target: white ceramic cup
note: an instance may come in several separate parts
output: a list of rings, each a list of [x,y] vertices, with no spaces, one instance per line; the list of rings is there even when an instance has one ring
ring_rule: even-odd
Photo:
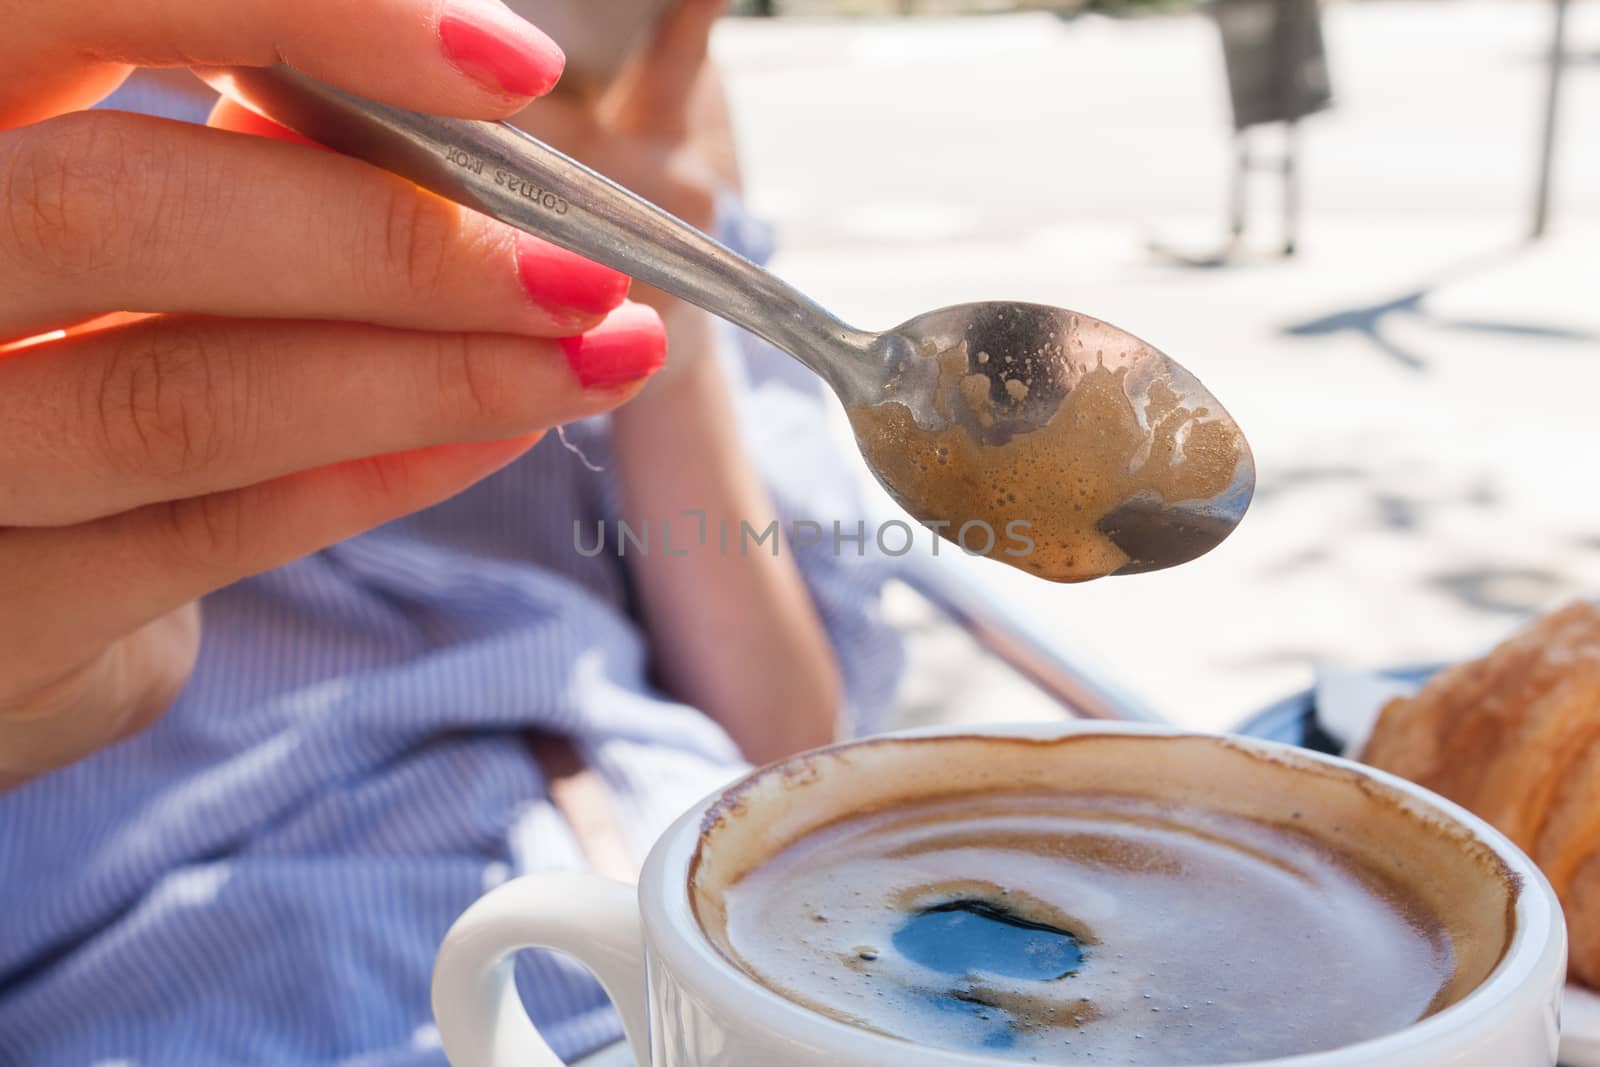
[[[491,891],[464,913],[447,934],[437,958],[431,995],[442,1042],[453,1067],[559,1067],[560,1063],[527,1018],[512,980],[511,954],[522,948],[543,947],[569,954],[593,971],[618,1007],[636,1062],[643,1067],[1014,1067],[1016,1060],[918,1046],[851,1026],[788,1001],[727,962],[703,932],[693,912],[689,879],[704,820],[721,795],[703,801],[676,821],[652,849],[636,888],[588,875],[540,875],[513,880]],[[1557,900],[1539,870],[1501,834],[1466,811],[1409,782],[1360,765],[1263,741],[1231,739],[1229,743],[1273,762],[1307,761],[1355,771],[1351,789],[1375,782],[1398,792],[1409,807],[1454,828],[1468,845],[1487,846],[1521,883],[1513,895],[1514,930],[1503,956],[1478,986],[1458,1002],[1398,1032],[1342,1048],[1230,1067],[1555,1067],[1559,1035],[1559,1007],[1566,970],[1566,930]],[[1069,722],[920,732],[906,738],[946,734],[1048,739],[1081,734],[1130,734],[1193,738],[1193,733],[1137,725]],[[802,755],[756,774],[779,777],[806,764]],[[800,803],[825,806],[828,790],[807,789]],[[928,746],[899,746],[909,759],[929,760]],[[1147,767],[1152,781],[1163,775],[1160,754]],[[928,773],[948,771],[931,762]]]

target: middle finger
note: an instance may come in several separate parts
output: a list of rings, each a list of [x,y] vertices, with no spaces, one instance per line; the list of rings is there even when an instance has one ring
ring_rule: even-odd
[[[248,486],[290,473],[354,459],[439,445],[519,436],[613,408],[622,391],[660,367],[667,342],[658,316],[645,306],[628,302],[583,337],[553,341],[508,335],[414,331],[351,323],[216,319],[162,315],[0,356],[0,526],[64,526],[146,505]]]

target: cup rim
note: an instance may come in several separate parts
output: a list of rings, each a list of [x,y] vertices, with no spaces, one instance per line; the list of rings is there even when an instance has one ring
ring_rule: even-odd
[[[1355,762],[1282,743],[1155,724],[1070,720],[1058,723],[990,724],[920,728],[839,743],[838,747],[887,739],[943,736],[1055,738],[1089,733],[1218,738],[1263,752],[1288,754],[1356,771],[1399,790],[1461,826],[1494,851],[1523,881],[1515,906],[1516,927],[1506,953],[1487,977],[1461,1000],[1405,1029],[1338,1048],[1265,1060],[1187,1064],[1183,1067],[1342,1067],[1379,1061],[1397,1066],[1410,1061],[1407,1053],[1437,1055],[1444,1038],[1463,1048],[1475,1043],[1486,1028],[1494,1027],[1498,1009],[1525,990],[1539,989],[1547,976],[1559,982],[1565,970],[1565,926],[1552,889],[1536,866],[1502,834],[1467,810],[1407,780]],[[674,822],[649,853],[638,885],[648,950],[683,986],[716,1004],[744,1004],[761,1012],[762,1024],[774,1037],[821,1049],[840,1063],[898,1063],[911,1047],[925,1067],[1003,1067],[1013,1061],[976,1053],[922,1046],[854,1026],[801,1006],[769,989],[725,959],[701,929],[690,904],[689,871],[704,816],[725,790],[717,789]],[[790,760],[751,771],[752,777]]]

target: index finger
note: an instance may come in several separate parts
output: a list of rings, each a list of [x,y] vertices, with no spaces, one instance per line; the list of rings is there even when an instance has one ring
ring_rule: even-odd
[[[341,88],[405,108],[471,118],[507,117],[552,88],[564,68],[564,54],[549,37],[495,0],[142,0],[51,0],[47,3],[0,1],[0,71],[0,128],[21,125],[90,105],[112,89],[133,66],[262,66],[285,62]]]

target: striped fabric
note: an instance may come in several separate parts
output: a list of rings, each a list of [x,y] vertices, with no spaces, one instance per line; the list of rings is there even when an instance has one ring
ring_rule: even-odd
[[[580,1061],[575,1067],[637,1067],[628,1047],[625,1043],[617,1043]]]
[[[550,798],[525,740],[532,729],[567,736],[606,782],[636,858],[683,808],[742,770],[736,749],[715,723],[655,690],[623,560],[575,552],[572,528],[616,515],[615,485],[549,437],[521,461],[453,500],[207,598],[199,667],[177,706],[151,730],[0,798],[0,1067],[126,1067],[272,1065],[443,1065],[426,998],[432,955],[447,925],[485,889],[516,873],[582,868],[582,854]],[[862,512],[839,459],[822,444],[817,384],[782,355],[728,329],[722,354],[737,374],[745,436],[785,515],[853,525]],[[873,730],[891,698],[900,660],[897,640],[875,615],[886,563],[822,545],[796,556],[838,651],[856,728]],[[568,1060],[616,1041],[621,1031],[598,986],[574,964],[547,954],[524,953],[516,978],[537,1024]],[[609,468],[606,422],[592,419],[567,431],[591,462]],[[730,211],[726,239],[760,256],[762,232]]]

